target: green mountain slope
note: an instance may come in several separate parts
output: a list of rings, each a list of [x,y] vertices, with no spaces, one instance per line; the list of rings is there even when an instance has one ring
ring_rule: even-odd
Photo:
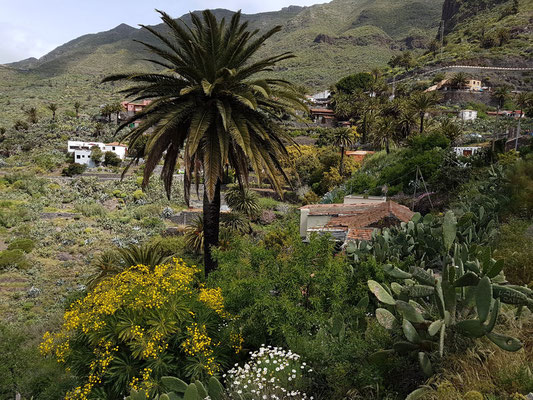
[[[444,41],[445,45],[441,55],[426,54],[421,60],[421,64],[439,64],[466,63],[472,65],[477,65],[515,67],[533,67],[533,0],[446,0],[443,9],[443,16],[445,32]]]
[[[275,12],[242,15],[252,28],[264,30],[277,25],[283,25],[283,31],[271,40],[265,47],[263,53],[268,54],[275,52],[293,51],[299,58],[277,72],[283,77],[297,79],[299,83],[314,86],[326,86],[345,74],[358,70],[381,65],[397,50],[408,47],[425,47],[427,40],[412,41],[413,37],[421,39],[433,33],[438,26],[443,0],[334,0],[329,3],[305,7],[291,6]],[[64,73],[78,73],[98,75],[134,68],[143,53],[142,47],[132,40],[152,40],[145,31],[122,24],[110,31],[82,36],[59,47],[38,60],[25,60],[10,66],[29,70],[43,76],[52,77]],[[220,17],[231,17],[232,11],[218,9],[214,12]],[[186,22],[190,22],[190,17],[186,15],[181,18]],[[321,34],[327,41],[315,40]],[[162,29],[160,24],[156,29]]]

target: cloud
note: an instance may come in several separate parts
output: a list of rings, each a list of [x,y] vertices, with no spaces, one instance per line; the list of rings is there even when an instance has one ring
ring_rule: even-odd
[[[2,44],[0,47],[0,63],[6,63],[18,61],[25,58],[34,57],[38,58],[55,48],[58,44],[45,42],[35,34],[29,30],[6,24],[0,24],[0,37],[2,37]]]

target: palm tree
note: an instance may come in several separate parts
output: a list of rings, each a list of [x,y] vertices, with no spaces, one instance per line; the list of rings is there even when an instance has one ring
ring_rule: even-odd
[[[517,131],[515,145],[515,150],[519,149],[518,148],[518,142],[520,134],[521,128],[521,121],[524,113],[524,109],[528,107],[529,107],[530,104],[533,104],[533,97],[532,93],[522,92],[517,95],[516,100],[517,105],[520,107],[520,113],[518,121]]]
[[[504,86],[500,86],[495,89],[492,94],[492,97],[496,99],[498,102],[498,112],[504,105],[506,100],[508,99],[509,95],[509,87],[505,85]]]
[[[76,118],[79,118],[79,111],[81,107],[81,103],[77,101],[74,103],[74,107],[76,114]]]
[[[232,210],[246,215],[251,218],[255,218],[259,214],[260,206],[258,196],[256,192],[250,189],[246,188],[241,188],[237,185],[228,189],[225,194],[225,199],[228,205]]]
[[[343,171],[343,163],[345,148],[353,146],[355,142],[355,135],[351,128],[344,127],[346,128],[338,128],[333,130],[332,134],[333,144],[341,149],[341,155],[339,167],[339,173],[342,177]]]
[[[25,111],[25,112],[28,117],[29,122],[33,124],[37,123],[38,121],[38,116],[37,109],[34,107],[32,107],[26,110]]]
[[[57,104],[53,103],[51,103],[47,105],[47,108],[51,111],[53,115],[52,116],[52,120],[55,121],[56,113],[58,106],[57,108]]]
[[[394,119],[391,117],[383,117],[378,120],[374,134],[374,141],[375,145],[381,148],[385,147],[387,155],[390,153],[390,145],[394,135],[396,128]]]
[[[179,153],[183,150],[185,174],[185,201],[189,201],[190,187],[193,177],[198,187],[203,172],[204,186],[203,208],[204,228],[204,261],[206,274],[216,268],[217,262],[211,257],[210,248],[218,244],[220,212],[220,188],[226,162],[234,169],[241,187],[247,184],[249,165],[261,176],[266,175],[276,190],[281,194],[282,188],[278,173],[288,181],[279,162],[289,156],[285,146],[294,142],[279,123],[284,115],[295,115],[296,108],[307,112],[303,96],[293,84],[282,80],[261,77],[257,75],[270,70],[279,62],[294,56],[289,52],[259,60],[251,59],[267,39],[282,29],[278,26],[261,35],[256,31],[249,31],[247,23],[241,23],[241,13],[235,13],[227,25],[224,19],[218,22],[212,12],[206,10],[200,16],[191,13],[192,27],[181,24],[164,12],[158,11],[170,32],[168,36],[148,26],[143,27],[159,40],[158,46],[141,42],[157,58],[150,61],[167,70],[159,73],[120,74],[105,78],[104,82],[127,80],[135,84],[122,92],[135,100],[152,99],[151,104],[119,126],[118,131],[138,120],[140,124],[127,135],[131,147],[151,128],[147,145],[143,185],[146,186],[155,167],[164,155],[164,164],[161,175],[169,197],[174,170]]]
[[[460,89],[464,87],[468,81],[468,75],[462,72],[459,72],[453,76],[451,80],[453,87]]]
[[[413,96],[410,102],[411,107],[419,114],[420,122],[420,134],[424,133],[424,124],[425,114],[431,109],[438,103],[440,99],[439,95],[435,92],[420,92]]]

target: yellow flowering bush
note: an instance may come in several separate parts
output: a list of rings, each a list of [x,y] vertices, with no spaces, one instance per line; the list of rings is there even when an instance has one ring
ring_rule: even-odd
[[[161,376],[169,375],[190,379],[202,379],[219,373],[242,348],[242,337],[232,329],[232,318],[225,310],[221,288],[206,288],[197,282],[196,275],[199,271],[196,267],[186,265],[182,260],[174,259],[172,263],[159,265],[152,269],[142,265],[134,266],[117,275],[102,281],[82,299],[73,303],[64,315],[64,321],[59,332],[45,333],[40,349],[43,354],[52,356],[80,378],[80,385],[68,393],[67,399],[114,398],[127,394],[131,388],[150,390],[157,388],[157,381]]]

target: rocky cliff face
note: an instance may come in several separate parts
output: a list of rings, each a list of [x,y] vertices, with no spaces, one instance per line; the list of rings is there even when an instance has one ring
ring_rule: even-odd
[[[444,33],[446,34],[452,31],[455,26],[460,22],[466,20],[468,17],[478,13],[490,7],[509,1],[510,0],[445,0],[443,6],[442,15],[442,19],[444,22]]]

